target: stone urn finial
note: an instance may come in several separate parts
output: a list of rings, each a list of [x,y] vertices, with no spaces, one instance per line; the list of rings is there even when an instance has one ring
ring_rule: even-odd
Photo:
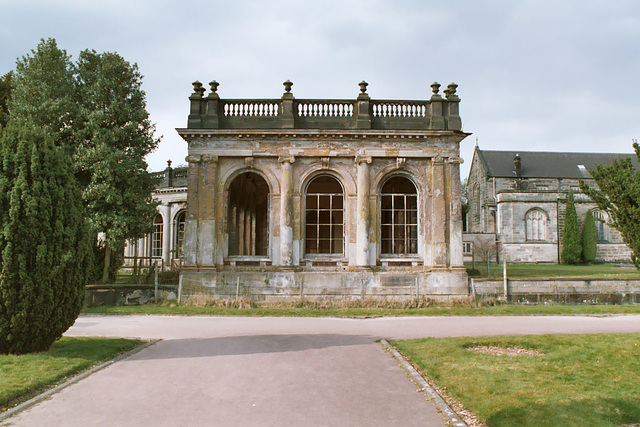
[[[212,93],[216,93],[217,91],[217,89],[220,84],[215,80],[214,80],[209,83],[210,87]]]
[[[167,160],[167,168],[171,168],[172,161],[171,160]]]
[[[437,82],[435,82],[430,85],[430,86],[432,89],[433,95],[437,96],[440,88],[442,86]]]
[[[448,88],[443,91],[444,92],[447,99],[456,100],[458,99],[456,92],[458,85],[454,83],[450,83],[447,87]]]
[[[358,84],[360,88],[360,90],[362,94],[366,94],[366,92],[368,84],[367,82],[363,80]]]
[[[291,80],[286,80],[283,84],[285,88],[286,93],[290,93],[293,85],[293,82],[289,81]]]
[[[194,90],[194,95],[201,97],[203,96],[203,95],[206,90],[203,86],[202,83],[196,80],[196,81],[192,83]]]

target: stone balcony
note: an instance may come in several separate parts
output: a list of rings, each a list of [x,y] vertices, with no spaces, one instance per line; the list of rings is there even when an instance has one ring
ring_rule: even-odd
[[[190,97],[190,112],[187,125],[189,129],[284,129],[409,130],[462,131],[462,124],[459,112],[460,99],[456,94],[457,85],[451,82],[444,91],[444,99],[439,93],[441,85],[437,83],[431,84],[432,94],[429,100],[375,100],[370,98],[366,91],[368,84],[364,81],[360,83],[360,93],[356,99],[296,99],[291,92],[292,82],[284,81],[285,91],[280,99],[221,99],[216,91],[219,85],[216,81],[211,81],[209,94],[205,96],[206,90],[199,81],[193,83],[194,91]]]

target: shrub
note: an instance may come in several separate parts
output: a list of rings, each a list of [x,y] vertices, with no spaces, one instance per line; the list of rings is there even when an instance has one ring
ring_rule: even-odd
[[[585,262],[590,263],[595,259],[597,251],[597,234],[594,219],[591,211],[588,211],[586,215],[582,231],[582,256]]]
[[[582,251],[575,207],[573,193],[569,191],[564,221],[564,234],[562,242],[562,248],[561,257],[563,262],[567,264],[577,264],[580,262],[580,258]]]
[[[80,192],[73,175],[68,156],[53,144],[52,139],[40,127],[16,127],[10,124],[2,133],[0,142],[0,352],[17,354],[47,350],[75,321],[82,307],[87,273],[90,269],[90,239],[82,208]]]

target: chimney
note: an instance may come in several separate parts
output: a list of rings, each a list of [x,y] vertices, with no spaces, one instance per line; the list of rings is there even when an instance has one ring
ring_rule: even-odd
[[[517,153],[514,158],[515,175],[517,179],[521,177],[521,162],[522,164],[521,158],[518,153]]]

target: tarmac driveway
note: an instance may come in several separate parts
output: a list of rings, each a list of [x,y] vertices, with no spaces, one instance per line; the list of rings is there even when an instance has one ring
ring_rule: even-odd
[[[140,316],[81,316],[66,335],[73,336],[103,336],[136,337],[163,340],[134,355],[94,374],[33,407],[7,420],[11,425],[38,426],[98,425],[103,426],[378,426],[446,425],[434,406],[376,341],[380,338],[394,339],[434,336],[489,335],[510,334],[640,332],[640,316],[587,317],[583,316],[502,317],[418,317],[369,319]]]

